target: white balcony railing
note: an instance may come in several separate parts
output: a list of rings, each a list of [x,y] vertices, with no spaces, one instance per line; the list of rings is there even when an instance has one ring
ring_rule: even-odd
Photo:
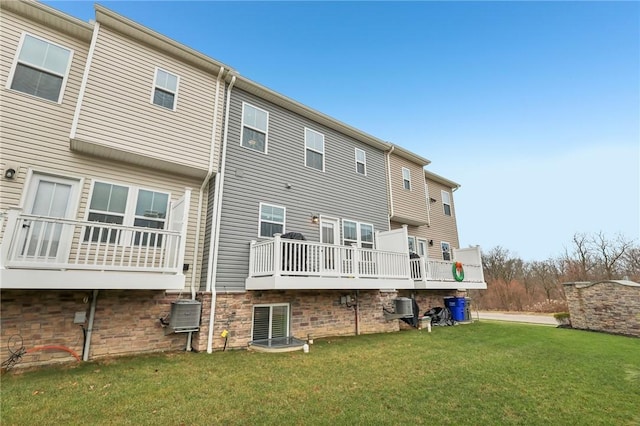
[[[126,226],[114,224],[37,216],[20,213],[18,210],[10,210],[6,218],[6,226],[2,242],[1,264],[6,268],[39,269],[61,269],[178,273],[182,271],[183,234],[177,231]]]
[[[258,242],[252,241],[250,249],[250,264],[249,277],[277,276],[340,277],[390,279],[409,279],[409,269],[408,254],[353,247],[343,246],[306,241],[283,239],[277,233],[273,240]]]
[[[456,282],[455,278],[453,274],[453,266],[456,261],[447,261],[431,259],[417,258],[410,261],[411,278],[415,281],[421,281]],[[468,282],[483,283],[484,281],[482,266],[478,264],[473,264],[467,263],[463,265],[464,277],[463,281]]]

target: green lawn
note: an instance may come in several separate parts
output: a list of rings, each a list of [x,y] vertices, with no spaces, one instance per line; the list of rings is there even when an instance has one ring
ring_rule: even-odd
[[[219,352],[212,354],[178,353],[135,357],[49,368],[23,373],[13,371],[3,376],[1,384],[1,424],[6,425],[96,425],[155,424],[162,425],[265,424],[390,425],[437,424],[504,425],[640,425],[640,339],[550,327],[484,321],[455,327],[434,328],[433,332],[413,330],[396,333],[325,339],[317,339],[308,354],[300,352],[271,354],[236,351]]]

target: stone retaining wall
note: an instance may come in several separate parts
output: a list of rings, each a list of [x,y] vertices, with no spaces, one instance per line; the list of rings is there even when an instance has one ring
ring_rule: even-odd
[[[622,280],[620,281],[605,281],[592,283],[586,282],[564,283],[564,289],[569,309],[571,324],[573,328],[589,330],[594,330],[640,337],[640,284]]]

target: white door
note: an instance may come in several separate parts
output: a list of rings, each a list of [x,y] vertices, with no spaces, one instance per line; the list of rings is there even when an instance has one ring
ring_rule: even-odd
[[[323,246],[321,250],[320,269],[322,271],[337,272],[336,268],[339,264],[338,262],[340,246],[339,248],[340,235],[339,220],[335,218],[321,217],[320,222],[320,239],[321,243],[334,245],[333,247]]]
[[[427,256],[427,241],[423,239],[417,239],[417,252],[420,257],[426,258]]]
[[[68,256],[74,229],[74,225],[64,224],[51,220],[56,218],[73,219],[76,213],[75,209],[78,198],[79,182],[78,180],[40,174],[33,174],[25,197],[24,210],[26,214],[40,217],[21,222],[21,247],[19,247],[18,256],[24,260],[42,260],[50,262],[64,262]]]

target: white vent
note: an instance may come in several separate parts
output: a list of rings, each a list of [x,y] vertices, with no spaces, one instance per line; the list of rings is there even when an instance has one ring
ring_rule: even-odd
[[[394,300],[394,308],[395,314],[402,315],[413,316],[413,312],[412,301],[410,298],[400,297],[395,299]]]

